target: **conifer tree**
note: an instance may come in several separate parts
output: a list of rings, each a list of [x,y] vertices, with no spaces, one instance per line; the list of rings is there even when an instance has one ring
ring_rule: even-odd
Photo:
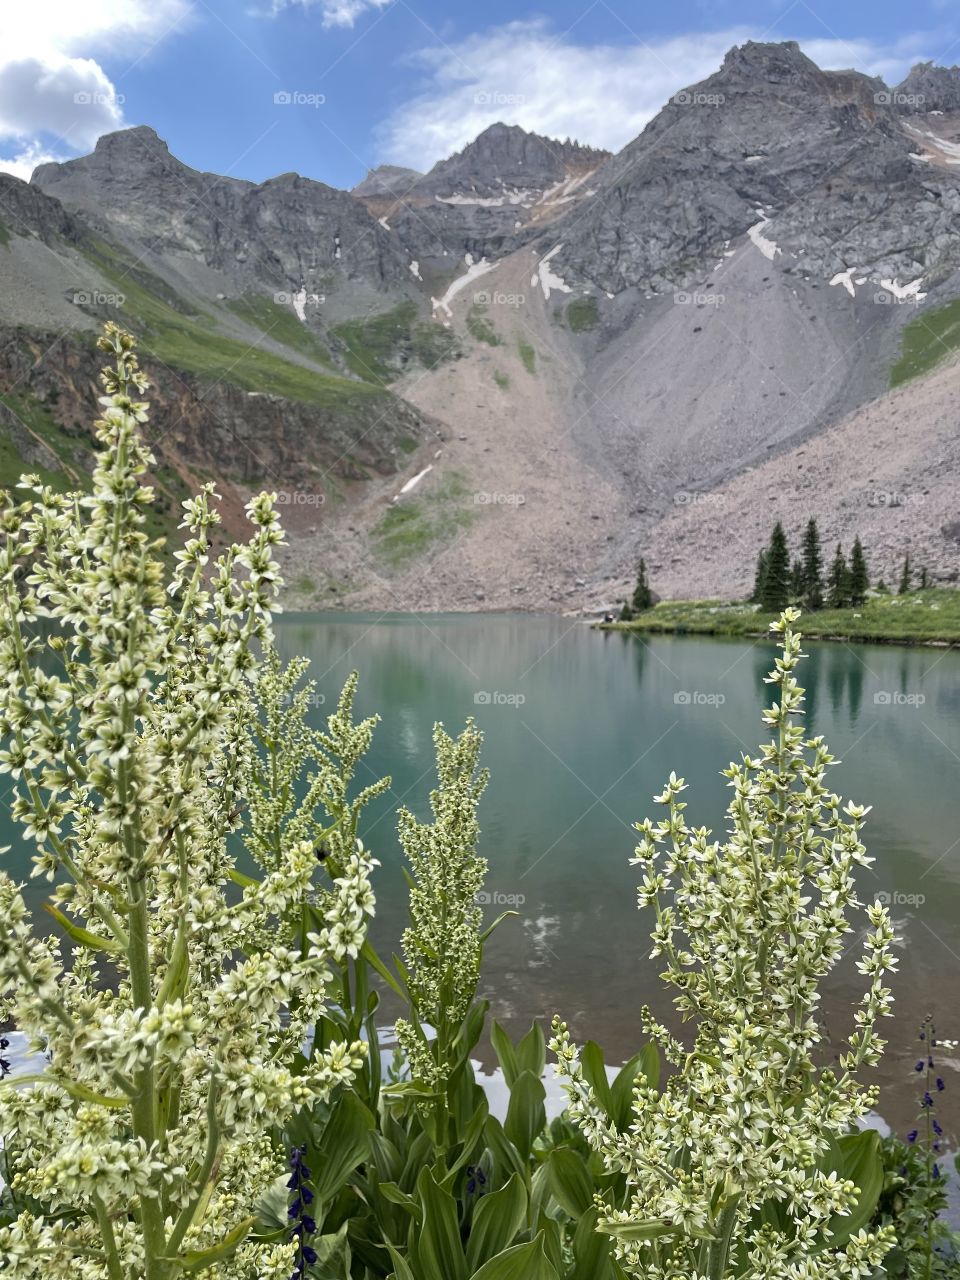
[[[827,600],[829,607],[833,609],[846,607],[849,602],[849,570],[839,542],[832,562],[828,579]]]
[[[789,604],[790,587],[790,564],[787,540],[781,523],[779,520],[775,525],[767,552],[761,600],[761,604],[764,610],[770,612],[780,612]]]
[[[754,583],[752,591],[748,603],[760,604],[762,599],[765,574],[766,569],[767,549],[764,548],[759,551],[757,558]]]
[[[803,587],[802,596],[805,607],[810,610],[822,609],[824,594],[823,567],[823,559],[818,528],[815,518],[810,518],[806,529],[803,546]]]
[[[803,561],[799,559],[795,559],[791,570],[790,583],[790,598],[792,603],[801,603],[804,597],[804,586],[805,582]]]
[[[631,603],[633,613],[642,612],[652,607],[653,601],[652,591],[648,583],[645,561],[642,557],[639,563],[637,580]]]
[[[866,594],[870,584],[868,570],[861,542],[858,535],[854,542],[851,555],[850,568],[849,603],[853,606],[860,606],[865,602]]]
[[[903,564],[898,589],[898,594],[902,595],[908,593],[911,587],[912,575],[912,567],[910,561],[909,553],[907,553]]]
[[[929,578],[927,566],[922,566],[920,573],[920,590],[926,590],[929,586]]]

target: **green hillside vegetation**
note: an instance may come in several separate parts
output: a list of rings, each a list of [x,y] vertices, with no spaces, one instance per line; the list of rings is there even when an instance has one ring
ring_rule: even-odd
[[[582,332],[594,329],[599,322],[599,317],[596,299],[592,297],[581,297],[571,302],[566,309],[566,316],[569,327],[572,332]]]
[[[950,354],[960,348],[960,297],[943,306],[917,316],[904,327],[900,357],[892,368],[890,377],[891,387],[897,387],[929,371]]]
[[[339,408],[379,394],[377,388],[316,370],[218,332],[211,314],[193,310],[185,300],[175,295],[162,281],[126,260],[122,253],[99,241],[86,255],[125,299],[117,311],[140,335],[146,361],[152,355],[161,362],[215,382],[224,381],[248,390],[275,394],[301,402]]]
[[[417,499],[403,501],[389,507],[371,535],[375,551],[391,568],[402,568],[432,547],[450,540],[474,521],[477,512],[463,503],[469,492],[462,478],[458,473],[453,473],[433,489]]]
[[[453,355],[457,348],[456,339],[450,331],[435,323],[418,319],[417,303],[408,300],[381,314],[348,321],[332,328],[331,333],[345,348],[345,364],[356,376],[379,386],[386,386],[397,378],[404,363],[411,359],[428,369]]]

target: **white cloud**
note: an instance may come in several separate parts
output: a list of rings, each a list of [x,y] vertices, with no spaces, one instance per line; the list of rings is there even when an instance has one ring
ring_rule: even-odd
[[[95,57],[105,51],[135,60],[143,55],[190,14],[189,0],[36,0],[23,4],[4,0],[0,20],[0,137],[18,148],[12,159],[0,162],[7,171],[19,172],[33,154],[40,155],[43,138],[57,140],[58,149],[79,150],[91,145],[99,135],[123,125],[123,97]],[[41,159],[56,158],[46,152]]]
[[[271,13],[275,14],[294,7],[299,7],[305,10],[320,9],[324,28],[341,27],[353,27],[359,17],[366,12],[383,9],[393,2],[393,0],[273,0]]]
[[[0,172],[9,173],[23,180],[28,181],[34,169],[40,165],[63,158],[45,150],[37,144],[29,144],[20,152],[8,158],[0,157]]]
[[[713,74],[729,48],[763,33],[737,27],[622,45],[577,45],[567,36],[554,36],[546,20],[517,21],[468,38],[455,45],[422,50],[413,61],[425,71],[424,90],[393,113],[378,130],[383,160],[423,170],[463,146],[498,119],[552,137],[570,137],[615,151],[634,138],[674,93]],[[805,52],[824,68],[856,68],[897,82],[923,53],[925,39],[935,51],[937,41],[918,35],[881,47],[868,40],[815,40],[801,43]],[[765,39],[790,38],[778,33]]]

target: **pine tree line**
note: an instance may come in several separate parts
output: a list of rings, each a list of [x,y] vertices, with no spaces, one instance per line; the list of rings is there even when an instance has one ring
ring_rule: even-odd
[[[791,561],[787,540],[781,521],[776,522],[768,546],[758,554],[754,586],[749,601],[759,604],[765,612],[778,612],[790,605],[799,605],[808,611],[861,606],[865,601],[870,584],[867,562],[859,536],[855,538],[848,563],[839,542],[828,571],[824,574],[825,564],[816,520],[811,517],[806,527],[800,556]]]

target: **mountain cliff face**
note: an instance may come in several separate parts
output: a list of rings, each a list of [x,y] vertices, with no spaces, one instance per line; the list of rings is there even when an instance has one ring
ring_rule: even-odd
[[[67,484],[90,469],[89,413],[95,391],[94,332],[109,317],[136,330],[155,384],[159,486],[173,496],[208,474],[222,479],[237,513],[247,492],[264,482],[291,496],[288,515],[300,602],[399,607],[571,607],[607,605],[628,580],[635,557],[651,546],[671,591],[684,590],[684,554],[669,554],[670,529],[690,548],[709,546],[718,584],[738,580],[740,560],[751,570],[756,548],[711,538],[711,495],[738,495],[746,529],[765,525],[777,503],[768,476],[785,474],[823,436],[854,455],[857,430],[878,431],[890,387],[930,370],[960,342],[960,70],[919,63],[896,89],[855,71],[823,72],[794,44],[750,43],[730,51],[715,75],[677,94],[618,155],[499,123],[425,173],[385,164],[348,193],[290,173],[260,184],[190,170],[147,126],[104,136],[89,157],[39,167],[29,185],[0,174],[0,483],[24,461]],[[911,557],[947,577],[956,547],[937,531],[952,524],[940,485],[923,520],[887,533],[878,554],[896,558],[912,536]],[[930,379],[903,455],[904,484],[920,483],[923,423],[943,443],[951,365]],[[845,536],[857,513],[846,512],[836,530]],[[909,388],[888,403],[900,414]]]

